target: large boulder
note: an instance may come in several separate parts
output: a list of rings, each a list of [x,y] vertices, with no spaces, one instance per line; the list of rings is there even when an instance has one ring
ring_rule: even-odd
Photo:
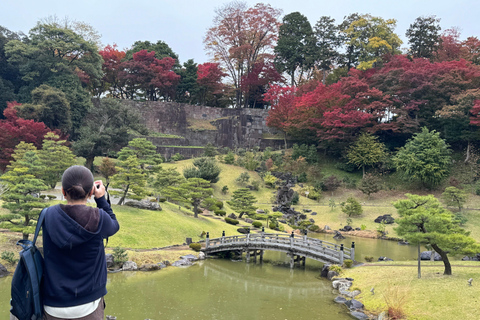
[[[6,267],[1,264],[0,265],[0,278],[5,276],[9,274],[9,273]]]
[[[180,267],[184,267],[193,265],[193,262],[191,260],[183,259],[181,260],[176,261],[171,265],[173,266]]]
[[[130,200],[124,203],[126,204],[124,205],[137,208],[142,209],[158,211],[161,211],[162,209],[159,204],[158,202],[145,200],[138,201],[136,200]]]
[[[185,260],[196,261],[198,260],[198,256],[197,258],[196,256],[192,254],[188,254],[188,255],[181,256],[180,259]]]
[[[368,316],[362,312],[357,311],[353,311],[350,313],[355,319],[364,320],[370,319],[369,316]]]
[[[322,268],[320,276],[326,278],[327,278],[327,277],[329,270],[330,264],[324,264]]]
[[[198,259],[199,260],[205,260],[205,253],[203,252],[199,252]]]
[[[352,285],[352,282],[348,280],[344,279],[337,279],[332,281],[332,285],[334,289],[336,289],[340,291],[344,290],[348,290]]]
[[[393,224],[395,220],[391,215],[387,214],[385,215],[379,216],[373,221],[377,223],[382,223],[382,221],[386,224]]]
[[[382,256],[378,258],[378,261],[394,261],[394,260],[387,257],[384,257]]]
[[[337,240],[341,240],[346,238],[339,232],[340,231],[335,230],[335,234],[333,238],[333,239]]]
[[[334,300],[334,302],[343,304],[348,300],[345,297],[341,296],[337,296]]]
[[[123,264],[122,269],[124,271],[134,271],[138,270],[137,264],[135,262],[131,261],[127,261]]]
[[[242,234],[247,234],[249,233],[249,229],[245,228],[237,228],[237,232],[241,233]]]
[[[232,214],[228,215],[229,218],[233,219],[237,219],[237,217],[234,213],[230,213]]]
[[[107,254],[105,255],[106,259],[107,268],[113,268],[114,266],[114,258],[112,254]]]
[[[431,260],[432,251],[423,251],[425,252],[421,252],[420,257],[421,260]],[[436,251],[434,255],[434,260],[437,261],[442,261],[442,258]]]
[[[331,271],[328,271],[327,275],[327,279],[330,280],[331,280],[335,277],[339,275],[340,274],[336,271],[329,270]]]
[[[359,310],[364,308],[364,304],[359,301],[355,299],[352,299],[345,302],[345,304],[349,309],[354,310]]]

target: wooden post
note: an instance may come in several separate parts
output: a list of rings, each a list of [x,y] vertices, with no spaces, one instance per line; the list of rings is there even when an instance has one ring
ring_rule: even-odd
[[[262,265],[263,261],[263,255],[264,251],[262,250],[260,250],[260,262]]]
[[[290,238],[290,246],[293,247],[294,237],[294,232],[292,231]]]
[[[340,249],[340,266],[342,266],[344,261],[344,246],[345,245],[341,244]]]
[[[222,236],[221,243],[224,244],[225,240],[225,231],[222,231]]]
[[[209,239],[210,241],[209,236],[209,232],[207,232],[206,237],[206,249],[208,249],[209,245]]]
[[[306,261],[306,257],[302,257],[301,262],[302,262],[302,266],[305,267]]]
[[[291,256],[290,265],[290,269],[293,269],[294,267],[295,258],[294,260],[294,254],[289,255]]]
[[[247,249],[246,254],[246,262],[249,263],[250,261],[250,250]]]

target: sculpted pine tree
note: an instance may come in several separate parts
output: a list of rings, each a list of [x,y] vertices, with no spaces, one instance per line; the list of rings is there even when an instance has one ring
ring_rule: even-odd
[[[112,183],[113,187],[121,189],[120,192],[112,190],[111,193],[116,194],[120,193],[121,197],[117,204],[122,206],[127,196],[140,201],[146,194],[146,186],[147,178],[140,166],[140,162],[136,155],[131,155],[117,162],[116,169],[117,173],[112,178]]]
[[[459,226],[459,222],[451,212],[443,208],[438,200],[433,195],[423,196],[410,194],[406,194],[408,199],[397,201],[393,204],[401,218],[396,220],[399,226],[395,229],[398,235],[403,237],[412,244],[426,244],[431,246],[442,258],[444,265],[444,275],[452,275],[452,270],[451,265],[449,261],[448,254],[472,254],[479,251],[480,246],[468,235],[470,234]]]
[[[37,220],[40,213],[47,205],[39,196],[41,191],[48,189],[48,186],[39,178],[44,170],[43,164],[38,157],[35,151],[27,151],[22,157],[15,161],[6,173],[0,177],[1,182],[5,185],[5,189],[1,199],[3,203],[2,207],[9,210],[11,214],[0,215],[0,221],[6,221],[10,223],[7,226],[10,230],[23,233],[23,239],[28,239],[29,234],[34,232],[35,226],[31,221]]]
[[[199,178],[189,178],[183,183],[177,186],[170,186],[165,189],[164,194],[170,199],[178,202],[185,203],[190,203],[193,205],[194,217],[198,219],[198,208],[203,200],[213,195],[213,190],[210,185],[209,181]]]
[[[245,214],[254,214],[257,208],[253,204],[257,202],[257,199],[253,196],[248,188],[242,188],[233,192],[232,199],[226,202],[231,206],[231,208],[239,213],[239,219]]]

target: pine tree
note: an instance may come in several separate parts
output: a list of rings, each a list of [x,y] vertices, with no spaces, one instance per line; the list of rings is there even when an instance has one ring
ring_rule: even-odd
[[[147,179],[146,174],[142,172],[139,159],[135,155],[131,155],[123,160],[118,160],[116,168],[117,173],[112,178],[112,185],[117,188],[120,188],[122,196],[117,204],[122,206],[127,196],[140,201],[146,194],[146,190],[145,188]],[[111,194],[117,194],[120,192],[111,190]]]
[[[42,174],[42,178],[51,188],[55,188],[57,182],[60,181],[63,173],[66,169],[75,164],[75,156],[71,150],[64,145],[67,140],[58,140],[59,136],[53,133],[47,133],[43,142],[42,149],[38,151],[38,155],[45,168],[44,172]]]
[[[165,189],[165,195],[172,200],[179,202],[186,203],[188,202],[192,204],[194,208],[194,217],[198,219],[198,207],[202,201],[208,197],[212,196],[213,190],[210,185],[209,181],[199,178],[189,178],[183,183],[178,186],[170,186]]]
[[[257,202],[257,199],[253,196],[248,188],[241,188],[234,191],[231,200],[226,202],[232,207],[232,209],[239,213],[239,219],[245,214],[255,214],[257,207],[252,205]]]
[[[23,233],[23,239],[28,239],[29,234],[34,232],[35,226],[31,220],[37,220],[42,208],[47,207],[47,204],[39,197],[41,191],[49,189],[39,177],[45,171],[42,163],[34,151],[26,151],[22,158],[18,158],[18,153],[13,157],[17,159],[11,166],[8,166],[8,170],[0,179],[6,186],[6,191],[2,194],[3,207],[9,210],[12,214],[0,215],[0,221],[6,221],[10,223],[6,226],[11,230]]]

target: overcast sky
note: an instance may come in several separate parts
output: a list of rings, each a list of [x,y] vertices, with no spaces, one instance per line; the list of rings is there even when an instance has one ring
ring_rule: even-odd
[[[206,31],[212,24],[215,9],[230,1],[210,0],[118,0],[114,1],[94,0],[67,1],[62,0],[0,0],[0,25],[14,31],[22,31],[26,34],[34,26],[38,20],[53,15],[62,18],[67,17],[71,20],[84,21],[94,27],[102,36],[103,45],[116,43],[121,49],[128,48],[137,40],[147,40],[154,42],[161,40],[167,43],[179,56],[181,64],[192,57],[198,63],[206,62],[210,58],[205,54],[203,40]],[[417,17],[435,15],[441,19],[442,30],[454,27],[459,27],[463,39],[469,36],[480,36],[480,25],[479,18],[480,0],[400,0],[396,1],[382,0],[273,0],[264,2],[283,11],[283,15],[296,11],[306,15],[313,27],[320,16],[330,16],[340,23],[346,15],[352,13],[369,14],[387,19],[397,19],[396,33],[405,41],[403,47],[406,47],[405,31]],[[248,1],[248,5],[252,6],[259,1]]]

